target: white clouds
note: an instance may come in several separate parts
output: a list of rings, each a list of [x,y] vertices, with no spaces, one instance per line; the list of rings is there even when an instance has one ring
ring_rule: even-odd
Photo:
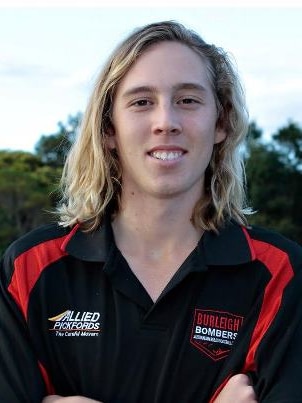
[[[71,75],[59,69],[55,71],[48,66],[24,63],[16,58],[8,60],[0,60],[0,106],[1,116],[0,149],[20,149],[32,151],[36,143],[42,134],[54,133],[57,129],[57,121],[66,119],[69,114],[74,114],[83,109],[87,98],[89,82],[89,70],[75,70]]]
[[[302,90],[302,76],[298,75],[294,75],[288,76],[286,74],[280,75],[275,74],[270,76],[256,76],[250,75],[245,77],[246,85],[246,92],[249,94],[253,94],[254,97],[271,99],[275,97],[279,97],[285,96],[290,98],[291,95],[299,94],[301,98]]]
[[[234,54],[246,89],[248,104],[251,115],[264,130],[270,134],[290,118],[302,123],[302,111],[300,98],[302,91],[301,73],[302,57],[301,41],[302,37],[302,9],[263,9],[238,7],[234,8],[227,8],[221,8],[200,7],[195,9],[188,7],[184,8],[140,7],[131,9],[106,7],[93,9],[88,7],[53,8],[1,9],[0,18],[0,106],[1,116],[0,149],[6,147],[32,150],[41,135],[56,132],[56,125],[59,120],[65,121],[68,115],[84,109],[98,69],[114,46],[135,27],[156,20],[173,19],[183,22],[197,31],[208,41],[224,48]],[[40,4],[46,4],[43,0],[39,0]],[[60,0],[61,6],[66,0]],[[90,5],[88,0],[84,4]]]
[[[302,77],[298,75],[289,76],[285,73],[280,75],[276,74],[269,76],[257,76],[249,75],[245,77],[245,83],[247,98],[251,119],[255,120],[260,128],[262,128],[267,139],[280,128],[286,125],[289,120],[293,120],[302,126],[301,94],[302,92]]]
[[[125,0],[111,0],[109,6],[107,0],[0,0],[0,6],[19,7],[63,7],[120,7],[125,7]],[[240,0],[202,0],[202,6],[213,7],[265,7],[269,6],[278,7],[298,7],[301,5],[300,0],[245,0],[244,3]],[[152,2],[153,6],[162,7],[172,6],[178,8],[183,7],[182,3],[172,0],[153,0]],[[141,0],[127,0],[127,7],[142,7],[140,8],[148,7],[143,5]],[[200,7],[201,4],[200,0],[186,0],[186,7]]]
[[[54,85],[58,88],[64,91],[72,89],[82,91],[86,93],[91,88],[92,78],[92,74],[91,69],[82,69],[71,72],[71,74],[65,74],[58,77],[54,79]]]
[[[20,79],[24,80],[38,77],[42,79],[47,79],[55,77],[59,75],[59,73],[49,69],[47,66],[25,63],[23,61],[11,60],[0,60],[0,79]]]

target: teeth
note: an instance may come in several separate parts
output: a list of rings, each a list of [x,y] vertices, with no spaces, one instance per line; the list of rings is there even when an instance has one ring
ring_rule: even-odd
[[[184,152],[178,151],[156,151],[150,153],[151,156],[157,159],[164,160],[174,160],[180,157],[183,153]]]

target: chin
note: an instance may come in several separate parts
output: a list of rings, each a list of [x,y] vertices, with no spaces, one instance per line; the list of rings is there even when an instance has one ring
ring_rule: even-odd
[[[184,193],[185,193],[185,191],[184,189],[180,189],[179,187],[172,186],[170,187],[166,187],[163,189],[158,189],[154,191],[154,195],[162,199],[170,199],[174,197],[177,197]]]

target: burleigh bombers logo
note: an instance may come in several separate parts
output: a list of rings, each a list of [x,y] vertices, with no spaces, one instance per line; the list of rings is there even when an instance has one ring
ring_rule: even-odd
[[[98,336],[101,330],[100,319],[100,312],[93,312],[83,311],[83,312],[71,310],[67,310],[55,316],[48,319],[51,323],[50,331],[54,332],[54,335],[58,337],[94,337]]]
[[[229,353],[238,333],[243,321],[243,317],[227,312],[225,312],[210,310],[195,309],[193,325],[190,342],[198,349],[215,361],[225,358]]]

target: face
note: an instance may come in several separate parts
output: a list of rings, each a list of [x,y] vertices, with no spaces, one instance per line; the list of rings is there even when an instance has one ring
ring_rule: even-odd
[[[123,197],[146,197],[169,198],[184,194],[191,196],[197,200],[201,197],[205,172],[210,160],[214,144],[222,141],[225,137],[225,133],[216,127],[217,113],[214,96],[208,76],[205,64],[198,54],[185,45],[175,42],[161,42],[146,50],[119,83],[113,103],[113,129],[108,138],[108,146],[112,149],[116,149],[122,169]]]

